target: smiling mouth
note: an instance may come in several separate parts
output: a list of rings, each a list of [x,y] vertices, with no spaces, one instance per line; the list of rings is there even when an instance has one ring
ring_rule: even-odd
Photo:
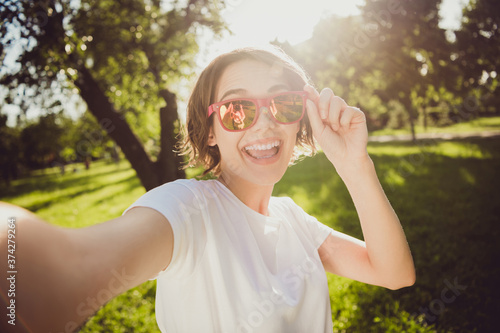
[[[276,140],[276,141],[268,143],[269,144],[256,144],[249,146],[244,147],[244,151],[250,156],[256,159],[261,159],[270,158],[278,154],[281,145],[280,141]]]

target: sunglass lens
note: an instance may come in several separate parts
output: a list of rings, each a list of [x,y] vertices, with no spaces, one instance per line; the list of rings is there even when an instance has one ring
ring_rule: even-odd
[[[275,117],[279,122],[286,123],[294,122],[300,119],[302,115],[303,111],[303,99],[301,95],[295,94],[288,94],[286,95],[281,95],[274,98],[271,105],[271,108]]]
[[[236,100],[223,104],[220,108],[220,116],[223,124],[226,129],[231,130],[239,130],[244,129],[252,124],[256,114],[256,106],[253,102],[245,100]]]

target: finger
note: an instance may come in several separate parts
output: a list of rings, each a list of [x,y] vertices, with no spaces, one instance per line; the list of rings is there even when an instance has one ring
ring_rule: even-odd
[[[343,99],[337,96],[333,96],[331,101],[330,102],[330,109],[328,113],[328,120],[330,123],[330,125],[334,131],[338,131],[339,127],[340,127],[340,118],[342,114],[342,110],[345,108],[344,105],[345,103]]]
[[[349,129],[350,127],[351,122],[356,112],[356,110],[355,109],[351,107],[346,107],[348,108],[345,108],[342,114],[340,121],[340,126],[344,129]]]
[[[355,124],[364,123],[366,122],[366,116],[364,112],[360,109],[356,107],[353,107],[354,111],[355,111],[353,117],[351,121],[351,125]]]
[[[321,119],[326,119],[328,118],[330,101],[333,96],[335,96],[333,92],[330,88],[326,88],[321,91],[318,102],[318,106]]]
[[[308,114],[310,122],[312,122],[311,118],[312,119],[318,118],[321,122],[321,120],[319,117],[319,112],[317,107],[319,98],[319,92],[312,85],[308,84],[307,83],[304,87],[304,91],[307,92],[308,97],[312,104],[314,104],[309,107],[311,110],[311,112],[314,112],[314,115],[309,115],[309,111],[308,109]],[[308,107],[307,103],[306,102],[306,107]]]
[[[310,124],[314,134],[318,134],[319,135],[322,131],[324,127],[324,125],[319,115],[318,110],[315,103],[312,100],[308,99],[306,103],[306,108]]]
[[[343,99],[337,96],[334,96],[330,102],[329,118],[330,126],[331,126],[333,130],[337,131],[340,127],[340,119],[342,115],[343,110],[347,107],[347,105]]]
[[[317,103],[320,94],[319,93],[312,85],[308,84],[307,83],[304,87],[304,91],[308,93],[308,98],[315,103]]]

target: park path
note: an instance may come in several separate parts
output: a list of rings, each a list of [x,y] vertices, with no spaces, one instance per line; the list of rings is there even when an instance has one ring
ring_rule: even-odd
[[[454,133],[420,133],[416,134],[417,140],[427,139],[442,140],[447,140],[467,138],[478,137],[491,137],[500,136],[500,130],[492,130],[490,131],[478,131],[474,132]],[[411,134],[406,134],[402,135],[393,135],[369,136],[369,142],[385,142],[408,141],[412,140]]]

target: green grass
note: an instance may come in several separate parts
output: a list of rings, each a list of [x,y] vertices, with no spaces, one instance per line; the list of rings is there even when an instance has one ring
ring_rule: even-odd
[[[499,290],[497,283],[500,272],[497,262],[499,250],[499,212],[496,207],[500,201],[500,180],[497,174],[500,169],[500,138],[445,141],[424,141],[414,145],[410,143],[370,143],[369,151],[375,163],[380,180],[404,227],[415,261],[418,279],[414,286],[395,291],[364,284],[328,274],[334,332],[495,332],[497,325]],[[32,210],[53,224],[82,227],[116,217],[144,192],[128,163],[124,161],[118,165],[100,162],[93,164],[88,172],[79,166],[80,171],[60,176],[57,170],[50,170],[30,178],[16,181],[10,189],[2,189],[2,200],[18,204]],[[338,230],[357,237],[362,237],[358,218],[347,190],[323,154],[318,154],[291,167],[280,182],[275,186],[274,195],[286,195],[291,197],[308,212],[324,223]],[[87,323],[82,332],[159,332],[155,320],[154,309],[155,281],[150,281],[119,296],[108,303]],[[443,302],[453,295],[446,291],[447,281],[453,283],[455,278],[457,283],[466,287],[453,301]],[[429,311],[426,319],[425,308],[433,307],[438,316]]]
[[[416,125],[415,130],[417,134],[422,133],[457,133],[478,132],[485,131],[500,130],[500,117],[488,117],[486,118],[479,118],[466,122],[458,123],[450,126],[442,127],[433,127],[429,126],[426,131],[422,125]],[[407,135],[411,133],[409,127],[402,129],[383,129],[371,132],[369,136],[394,135]]]
[[[367,285],[330,275],[329,281],[335,332],[444,332],[496,332],[499,294],[497,284],[500,271],[497,261],[500,248],[498,241],[500,220],[497,207],[500,200],[498,171],[500,167],[500,139],[476,139],[449,141],[425,141],[415,145],[408,143],[370,143],[369,151],[375,163],[380,180],[404,227],[415,261],[417,272],[417,282],[413,287],[394,291]],[[323,154],[317,156],[292,167],[275,188],[275,195],[289,195],[308,212],[335,229],[357,237],[363,237],[354,207],[346,188]],[[445,303],[441,297],[443,291],[447,286],[445,280],[453,282],[456,277],[458,284],[468,287],[453,302]],[[426,321],[425,308],[433,307],[438,316],[430,312]],[[445,300],[449,296],[445,290]]]
[[[14,181],[11,188],[2,189],[2,200],[19,205],[37,213],[41,217],[55,224],[70,227],[84,227],[119,216],[133,201],[145,192],[130,165],[127,161],[123,161],[118,164],[102,162],[92,163],[90,170],[85,170],[83,164],[76,164],[66,167],[66,175],[61,175],[59,169],[54,168],[34,173],[32,177]]]

